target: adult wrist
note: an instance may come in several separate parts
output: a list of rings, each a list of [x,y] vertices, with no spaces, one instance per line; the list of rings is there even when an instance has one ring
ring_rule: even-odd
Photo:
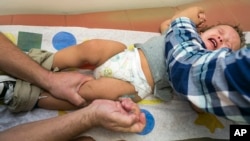
[[[85,107],[78,111],[77,112],[81,114],[81,125],[85,127],[87,128],[85,129],[89,129],[94,127],[99,126],[99,122],[97,118],[98,116],[95,111],[97,111],[89,106],[88,106],[86,107]]]
[[[50,92],[52,91],[54,82],[53,82],[54,80],[53,75],[54,77],[54,73],[52,71],[44,70],[46,72],[42,73],[45,75],[40,75],[41,78],[36,80],[40,80],[36,82],[38,83],[38,87],[39,86],[46,90]]]

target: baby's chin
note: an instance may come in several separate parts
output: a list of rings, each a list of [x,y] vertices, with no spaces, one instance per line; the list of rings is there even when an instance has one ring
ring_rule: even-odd
[[[208,50],[214,50],[214,49],[210,44],[206,44],[205,42],[206,48]]]
[[[208,46],[205,48],[208,50],[214,50],[212,47]]]

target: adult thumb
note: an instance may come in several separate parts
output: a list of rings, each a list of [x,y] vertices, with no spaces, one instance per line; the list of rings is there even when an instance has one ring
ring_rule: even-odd
[[[72,94],[69,100],[70,102],[71,103],[76,106],[78,107],[82,107],[86,105],[87,104],[85,99],[84,99],[77,93],[76,92],[73,96]]]

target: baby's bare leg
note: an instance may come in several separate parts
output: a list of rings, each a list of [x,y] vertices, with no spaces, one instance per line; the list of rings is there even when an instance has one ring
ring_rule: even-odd
[[[57,67],[61,69],[63,69],[73,67],[80,67],[84,65],[85,64],[89,64],[91,65],[98,66],[104,62],[111,57],[118,53],[123,51],[126,47],[125,45],[119,42],[110,40],[95,39],[93,40],[89,40],[75,46],[68,47],[55,53],[53,65],[53,67]]]
[[[137,102],[141,100],[141,99],[137,94],[135,90],[133,85],[125,81],[120,80],[111,78],[103,77],[102,78],[86,82],[85,84],[81,86],[79,93],[87,102],[90,102],[96,99],[107,99],[116,100],[120,97],[126,95],[127,95],[133,99],[133,101]],[[68,102],[54,97],[50,94],[46,92],[44,92],[40,95],[45,98],[41,98],[38,102],[38,107],[46,109],[55,110],[71,110],[75,109],[80,108],[75,106]]]
[[[50,94],[46,92],[43,92],[41,95],[42,98],[38,100],[38,107],[51,110],[73,110],[78,108],[67,101],[59,99],[54,97]]]
[[[105,77],[102,77],[102,78],[94,80],[89,81],[84,84],[80,89],[79,93],[82,97],[88,101],[91,101],[95,99],[105,99],[116,100],[120,97],[126,95],[127,95],[133,99],[133,101],[137,102],[141,100],[137,94],[133,85],[128,82],[117,79]]]

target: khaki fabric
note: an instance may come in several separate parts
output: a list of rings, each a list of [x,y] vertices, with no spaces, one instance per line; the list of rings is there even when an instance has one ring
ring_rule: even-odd
[[[34,85],[22,80],[18,79],[17,79],[15,88],[14,89],[14,94],[12,102],[8,105],[8,108],[13,112],[19,112],[32,110],[36,104],[40,94],[42,91],[43,90],[38,87],[34,86]],[[29,53],[28,54],[30,57],[46,69],[51,70],[52,65],[54,56],[54,54],[49,52],[38,49],[31,49]]]
[[[14,89],[14,95],[12,101],[8,107],[10,111],[15,112],[20,112],[32,110],[34,106],[35,106],[41,92],[40,88],[37,87],[27,82],[21,80],[17,80],[16,83],[16,85]]]

